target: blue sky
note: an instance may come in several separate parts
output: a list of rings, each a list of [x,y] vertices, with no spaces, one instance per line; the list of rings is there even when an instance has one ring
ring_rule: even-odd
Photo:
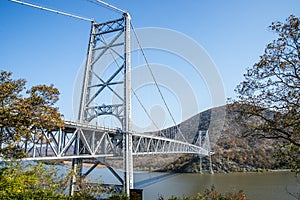
[[[284,21],[291,13],[300,17],[300,0],[237,0],[217,1],[191,0],[185,1],[181,0],[146,0],[142,1],[134,0],[127,1],[107,0],[107,2],[128,11],[131,15],[133,24],[136,28],[149,27],[160,27],[175,30],[184,34],[193,39],[204,48],[216,65],[224,84],[226,97],[234,97],[234,88],[243,78],[246,67],[252,66],[259,58],[267,44],[274,39],[275,35],[266,28],[274,21]],[[85,59],[90,29],[90,23],[24,6],[5,0],[0,0],[0,36],[1,40],[0,51],[0,68],[13,72],[15,78],[26,78],[29,86],[44,83],[49,84],[53,83],[61,92],[61,99],[59,105],[61,111],[68,119],[72,118],[72,96],[75,79],[79,69]],[[89,0],[29,0],[28,2],[95,19],[100,22],[117,18],[121,15],[106,8],[94,4]],[[202,106],[199,110],[205,109],[210,106]]]

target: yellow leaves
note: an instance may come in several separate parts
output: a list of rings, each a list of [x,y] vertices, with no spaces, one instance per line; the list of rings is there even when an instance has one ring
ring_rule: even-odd
[[[46,85],[41,85],[35,86],[26,92],[28,97],[22,97],[22,96],[26,81],[22,79],[14,80],[11,77],[12,73],[4,71],[2,71],[0,77],[0,123],[2,138],[0,142],[5,145],[5,149],[0,149],[1,156],[18,157],[22,155],[18,152],[13,153],[14,149],[16,150],[16,145],[22,141],[28,141],[32,135],[36,135],[37,139],[41,137],[44,130],[51,130],[59,127],[63,127],[64,124],[58,109],[52,106],[58,101],[59,92],[58,89],[53,87],[53,85],[48,86]]]
[[[59,188],[61,185],[61,181],[56,179],[57,170],[55,171],[49,167],[46,167],[41,164],[33,165],[23,163],[11,163],[1,167],[0,170],[0,193],[1,199],[47,199],[62,196],[59,192]]]

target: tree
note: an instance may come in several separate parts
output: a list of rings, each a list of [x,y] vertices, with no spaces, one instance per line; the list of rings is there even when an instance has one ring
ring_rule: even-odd
[[[67,189],[69,185],[69,180],[72,176],[74,174],[72,170],[69,173],[63,174],[60,169],[52,165],[47,166],[42,163],[33,163],[14,161],[16,162],[8,162],[0,166],[0,195],[1,199],[18,199],[27,200],[38,199],[51,200],[55,199],[62,200],[97,200],[96,196],[103,193],[104,190],[100,188],[101,184],[97,184],[93,187],[86,186],[86,185],[83,179],[79,186],[81,190],[77,192],[72,196],[67,195]]]
[[[269,26],[270,30],[277,35],[277,39],[266,46],[264,54],[260,56],[260,60],[251,67],[246,70],[248,71],[244,74],[245,80],[238,85],[236,89],[238,96],[230,108],[237,113],[236,119],[244,128],[242,135],[247,136],[251,136],[260,138],[277,139],[279,146],[279,150],[278,158],[283,159],[291,167],[299,172],[300,168],[300,19],[292,15],[286,19],[285,23],[279,22],[273,23]]]
[[[67,181],[59,176],[58,175],[58,171],[50,166],[46,167],[41,164],[30,165],[24,163],[18,162],[8,163],[4,166],[0,168],[0,195],[2,199],[63,199],[67,199],[67,196],[62,193],[63,189],[65,189],[67,185]]]
[[[12,74],[11,72],[2,71],[0,75],[0,157],[7,158],[21,158],[26,156],[23,148],[27,142],[35,142],[43,140],[44,132],[52,130],[58,127],[63,127],[64,124],[60,114],[58,108],[54,107],[59,98],[59,90],[51,85],[50,86],[42,85],[35,86],[28,90],[25,89],[26,81],[23,79],[19,79],[15,80],[11,78]]]

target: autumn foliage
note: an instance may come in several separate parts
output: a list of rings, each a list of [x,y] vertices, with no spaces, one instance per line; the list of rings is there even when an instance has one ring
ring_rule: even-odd
[[[236,90],[238,96],[231,109],[237,113],[237,121],[242,126],[246,128],[242,131],[244,136],[250,136],[260,138],[264,138],[277,140],[279,151],[277,155],[279,159],[284,160],[289,163],[290,167],[298,171],[300,170],[300,19],[292,15],[287,18],[285,22],[274,22],[270,25],[269,29],[277,35],[277,39],[267,45],[265,49],[265,53],[261,56],[259,61],[252,66],[248,68],[246,73],[244,74],[245,80],[239,84]]]
[[[63,127],[64,124],[58,109],[55,105],[59,98],[59,93],[58,89],[53,87],[53,85],[48,86],[44,85],[33,86],[31,89],[26,89],[26,81],[23,79],[19,79],[13,80],[11,72],[2,71],[0,75],[0,148],[0,157],[7,158],[21,158],[26,156],[23,151],[23,149],[27,142],[33,143],[43,139],[43,133],[48,130],[51,130],[57,127]]]

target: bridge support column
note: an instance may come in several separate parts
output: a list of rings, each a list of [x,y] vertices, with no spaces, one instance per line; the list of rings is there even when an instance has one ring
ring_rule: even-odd
[[[124,193],[126,193],[129,197],[130,193],[130,189],[133,189],[133,165],[132,146],[132,136],[130,133],[126,133],[124,134],[125,142],[125,146],[126,146],[124,150]]]
[[[70,186],[69,195],[72,196],[73,196],[75,191],[76,191],[76,187],[78,186],[78,182],[79,180],[77,179],[81,178],[82,170],[82,159],[77,159],[77,158],[72,160],[72,168],[73,172],[72,172],[73,174],[70,182]]]
[[[202,170],[202,158],[200,154],[199,155],[199,173],[202,174],[203,173]]]
[[[212,164],[212,154],[210,140],[209,132],[207,131],[206,135],[207,133],[208,144],[209,158],[210,173],[210,174],[214,174]]]
[[[210,174],[214,174],[214,173],[212,165],[212,161],[211,152],[209,152],[209,156],[210,168]]]
[[[124,193],[126,193],[129,197],[130,193],[130,189],[133,189],[133,162],[132,149],[131,116],[131,75],[130,70],[131,66],[130,49],[130,17],[129,13],[124,13],[125,23],[125,39],[124,56],[125,60],[124,87],[124,103],[125,117],[123,121],[123,129],[124,133],[123,138],[124,146],[123,144],[124,150],[123,154],[124,160]]]

